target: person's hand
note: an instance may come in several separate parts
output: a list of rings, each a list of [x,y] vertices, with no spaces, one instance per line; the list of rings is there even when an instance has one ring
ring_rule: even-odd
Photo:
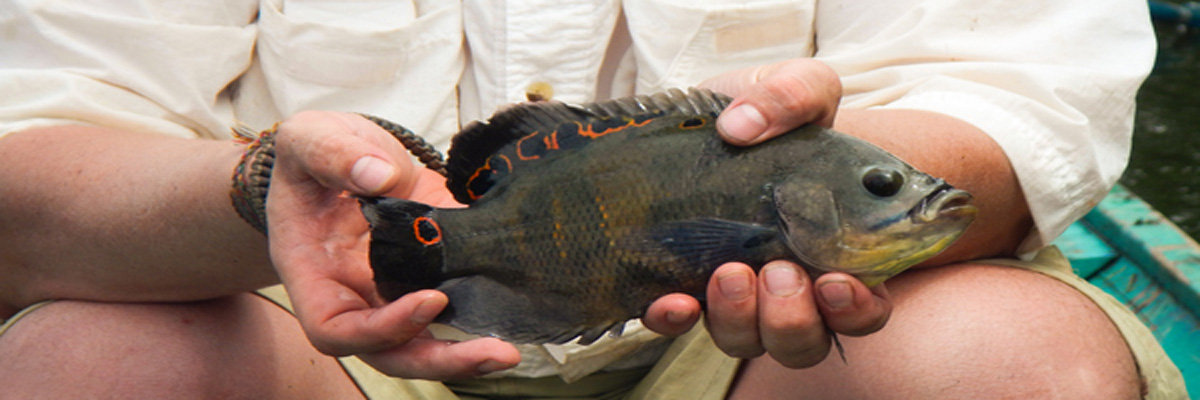
[[[468,377],[514,366],[521,356],[512,345],[491,337],[456,343],[434,339],[425,328],[449,302],[443,293],[433,290],[416,291],[388,304],[377,294],[368,262],[369,229],[356,200],[349,195],[385,195],[412,199],[439,206],[454,205],[441,176],[412,164],[401,145],[379,127],[359,116],[345,113],[307,112],[292,116],[279,125],[276,135],[276,157],[267,205],[268,227],[271,257],[291,299],[297,317],[311,343],[321,352],[333,356],[355,355],[386,374],[400,377],[439,380]]]
[[[830,332],[854,336],[869,334],[882,328],[890,315],[891,303],[883,283],[871,289],[854,277],[843,273],[825,273],[813,281],[800,265],[785,261],[766,263],[758,274],[746,264],[729,263],[716,270],[707,287],[707,327],[716,345],[730,356],[750,359],[767,353],[785,367],[800,368],[812,366],[825,359],[831,347]],[[711,79],[699,85],[731,96],[735,99],[718,119],[718,130],[727,142],[737,145],[754,145],[807,123],[831,127],[841,96],[839,76],[824,64],[810,59],[797,59],[769,65],[730,72]],[[678,335],[690,329],[700,317],[700,306],[694,298],[679,293],[661,297],[649,307],[643,321],[651,330],[668,335]]]

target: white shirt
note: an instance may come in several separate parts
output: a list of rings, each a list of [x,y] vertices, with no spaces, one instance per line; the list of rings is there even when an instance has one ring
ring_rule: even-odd
[[[483,118],[502,105],[523,100],[532,84],[551,88],[554,99],[575,103],[691,85],[725,71],[797,57],[814,57],[836,69],[844,85],[842,107],[922,109],[947,114],[982,128],[1003,148],[1014,167],[1037,225],[1022,248],[1028,251],[1048,243],[1107,193],[1128,162],[1135,92],[1152,65],[1155,43],[1144,0],[973,1],[657,0],[453,1],[439,0],[201,0],[179,1],[0,0],[0,134],[49,124],[90,124],[183,137],[226,139],[235,120],[262,128],[304,109],[326,109],[371,113],[399,122],[444,148],[462,122]],[[527,375],[552,373],[534,367]]]

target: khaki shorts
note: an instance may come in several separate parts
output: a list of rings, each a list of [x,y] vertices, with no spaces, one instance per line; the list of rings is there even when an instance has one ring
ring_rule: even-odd
[[[339,361],[369,399],[471,400],[504,397],[555,400],[580,399],[683,399],[714,400],[723,399],[730,386],[737,371],[739,360],[728,356],[718,350],[705,329],[698,324],[697,328],[674,340],[662,358],[654,366],[624,371],[594,373],[568,384],[557,376],[538,378],[487,378],[448,382],[398,379],[387,376],[373,369],[355,357],[341,357]],[[289,310],[290,302],[280,286],[260,290],[261,295]]]
[[[340,363],[369,399],[477,399],[500,396],[533,397],[548,399],[723,399],[732,382],[739,364],[738,360],[728,357],[716,348],[705,329],[697,328],[674,341],[665,355],[652,367],[624,371],[596,373],[568,385],[557,377],[478,379],[446,383],[392,378],[381,374],[354,357],[339,358]],[[1147,389],[1146,399],[1178,399],[1187,397],[1182,377],[1149,330],[1122,304],[1098,288],[1073,274],[1067,261],[1055,247],[1040,252],[1034,260],[1028,262],[1008,259],[983,260],[979,263],[1009,266],[1039,272],[1072,286],[1091,299],[1106,312],[1125,338],[1134,356]],[[282,289],[274,287],[259,291],[261,295],[286,308],[290,306]],[[0,336],[18,320],[46,303],[39,303],[25,309],[0,325]]]

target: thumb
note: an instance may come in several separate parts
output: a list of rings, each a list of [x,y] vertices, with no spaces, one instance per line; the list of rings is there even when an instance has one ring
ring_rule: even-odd
[[[314,111],[298,113],[280,124],[277,140],[277,157],[299,162],[289,165],[297,170],[287,172],[299,173],[315,180],[323,186],[332,189],[344,190],[360,195],[377,195],[395,190],[400,186],[410,184],[413,168],[407,157],[397,156],[405,154],[398,143],[373,123],[357,115],[345,113]]]
[[[358,194],[369,195],[378,194],[386,191],[386,189],[395,185],[397,173],[396,168],[389,162],[372,155],[364,155],[356,160],[352,166],[349,173],[350,181],[358,190]]]
[[[700,86],[733,96],[734,100],[718,119],[718,131],[727,142],[737,145],[751,145],[759,143],[807,123],[813,123],[824,126],[831,126],[842,94],[840,79],[834,71],[823,63],[812,59],[794,59],[778,63],[733,71],[704,81]]]

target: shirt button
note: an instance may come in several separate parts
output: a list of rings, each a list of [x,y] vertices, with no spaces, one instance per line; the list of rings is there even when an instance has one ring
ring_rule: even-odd
[[[526,98],[532,102],[552,100],[553,95],[553,87],[548,83],[539,81],[535,81],[526,87]]]

